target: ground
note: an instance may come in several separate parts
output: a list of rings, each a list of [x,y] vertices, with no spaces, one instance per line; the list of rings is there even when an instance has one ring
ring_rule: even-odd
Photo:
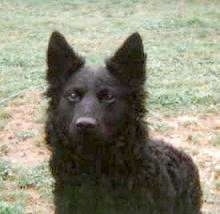
[[[0,132],[0,138],[2,143],[0,149],[1,156],[4,161],[11,164],[10,169],[4,169],[10,171],[6,175],[6,185],[2,190],[1,196],[4,200],[16,203],[16,197],[12,196],[10,190],[17,191],[24,195],[26,203],[25,213],[49,213],[53,211],[52,196],[50,192],[49,200],[46,192],[51,191],[52,183],[52,178],[50,181],[50,175],[46,169],[42,170],[42,174],[35,175],[35,171],[37,167],[44,166],[48,161],[50,153],[44,142],[43,125],[44,118],[41,116],[44,115],[43,110],[46,104],[45,99],[39,91],[31,91],[13,101],[5,110],[10,117],[4,127]],[[219,150],[220,138],[219,134],[220,128],[220,114],[213,113],[201,114],[188,114],[172,116],[164,115],[158,112],[149,113],[148,119],[151,138],[162,139],[183,150],[192,156],[194,161],[198,165],[204,194],[204,202],[203,209],[204,213],[217,214],[220,210],[219,202],[220,194],[220,159]],[[12,168],[16,164],[17,168],[23,168],[18,174],[14,174],[17,170]],[[30,174],[24,175],[23,170],[30,170]],[[46,174],[48,181],[43,181]],[[4,192],[10,195],[3,196]],[[35,177],[39,176],[39,180]]]
[[[220,14],[219,10],[220,4],[219,0],[195,0],[191,1],[183,0],[178,1],[166,0],[143,1],[139,0],[119,1],[74,0],[50,1],[41,0],[37,1],[31,0],[1,0],[0,5],[0,134],[0,213],[4,214],[39,213],[53,213],[52,192],[53,180],[48,169],[49,150],[45,147],[44,134],[45,110],[47,105],[47,101],[44,96],[45,88],[45,56],[48,39],[51,32],[55,29],[61,31],[81,54],[87,56],[90,64],[98,64],[103,62],[104,57],[112,53],[131,32],[139,31],[143,38],[145,49],[148,54],[148,76],[146,88],[149,92],[149,97],[146,104],[149,112],[145,119],[149,122],[150,135],[155,138],[163,139],[190,154],[199,168],[204,195],[203,214],[215,214],[220,213],[220,86]]]

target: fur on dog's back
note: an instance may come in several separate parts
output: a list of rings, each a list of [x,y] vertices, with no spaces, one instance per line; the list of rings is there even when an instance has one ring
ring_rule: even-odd
[[[136,33],[132,34],[116,52],[113,56],[106,61],[106,66],[96,68],[85,66],[85,60],[75,53],[60,33],[54,32],[51,36],[49,44],[47,61],[48,65],[47,77],[48,85],[47,96],[50,98],[46,128],[46,140],[52,151],[50,163],[51,171],[55,179],[55,197],[56,213],[99,214],[123,214],[127,213],[148,214],[200,214],[201,192],[198,170],[189,156],[166,143],[149,139],[147,126],[144,120],[145,110],[145,97],[144,85],[146,73],[145,68],[146,57],[140,35]]]

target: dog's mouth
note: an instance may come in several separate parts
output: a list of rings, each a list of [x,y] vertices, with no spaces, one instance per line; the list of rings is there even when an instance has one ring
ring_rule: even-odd
[[[102,145],[112,141],[113,135],[113,129],[110,127],[105,127],[101,128],[93,129],[80,130],[76,129],[72,130],[70,128],[69,132],[69,136],[72,141],[77,142],[83,144],[90,144],[90,143],[94,145]]]
[[[72,141],[78,142],[84,144],[88,144],[86,143],[92,142],[93,144],[97,142],[97,143],[102,141],[106,139],[105,138],[104,136],[100,131],[96,130],[86,129],[88,130],[74,130],[76,129],[72,130],[70,128],[69,132],[69,136]]]

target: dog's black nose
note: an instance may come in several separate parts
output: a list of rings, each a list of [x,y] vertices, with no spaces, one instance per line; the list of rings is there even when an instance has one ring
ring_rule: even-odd
[[[76,122],[76,127],[82,130],[86,130],[95,128],[97,126],[97,122],[96,119],[89,117],[81,117],[77,119]]]

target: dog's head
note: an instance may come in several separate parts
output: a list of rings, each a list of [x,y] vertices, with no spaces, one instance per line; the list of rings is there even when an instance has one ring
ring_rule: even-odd
[[[53,32],[50,38],[47,54],[47,63],[48,67],[47,74],[47,79],[49,86],[47,91],[47,95],[51,100],[50,104],[54,113],[56,128],[69,138],[75,140],[85,138],[90,139],[97,138],[107,140],[125,130],[127,123],[138,119],[145,109],[142,104],[144,95],[143,86],[145,79],[145,61],[146,59],[141,38],[139,34],[135,33],[128,37],[122,45],[113,56],[108,59],[103,67],[95,68],[86,66],[83,58],[74,52],[63,36],[58,32]]]

